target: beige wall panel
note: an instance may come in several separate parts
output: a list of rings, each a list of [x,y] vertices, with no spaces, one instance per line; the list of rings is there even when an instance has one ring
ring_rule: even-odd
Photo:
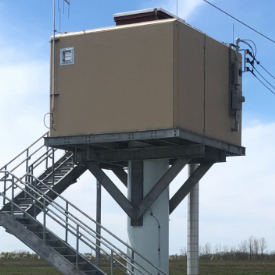
[[[173,53],[174,58],[173,61],[174,65],[173,72],[174,79],[173,88],[173,119],[174,117],[173,123],[174,127],[179,127],[179,103],[178,105],[179,99],[179,63],[180,65],[179,58],[179,53],[180,49],[179,40],[179,22],[175,20],[174,24],[173,39],[174,48]]]
[[[173,28],[174,20],[161,21],[148,24],[136,24],[124,27],[115,28],[78,35],[62,36],[56,44],[56,93],[60,93],[56,100],[56,107],[54,112],[55,122],[54,128],[51,132],[51,136],[75,135],[131,131],[168,128],[173,127]],[[59,66],[59,49],[74,46],[75,56],[75,65]]]
[[[203,66],[204,62],[204,53],[203,49],[204,43],[204,34],[199,32],[188,26],[182,23],[179,23],[179,79],[178,110],[178,117],[179,125],[174,125],[177,127],[189,130],[196,133],[203,134],[204,120],[204,72]]]
[[[206,117],[206,135],[218,139],[237,145],[241,145],[241,132],[232,132],[231,130],[234,126],[234,117],[229,116],[229,50],[227,46],[207,36],[206,43]]]

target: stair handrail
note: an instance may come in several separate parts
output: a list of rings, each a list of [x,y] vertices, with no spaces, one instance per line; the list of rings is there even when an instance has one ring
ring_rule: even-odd
[[[0,169],[1,172],[3,169],[7,170],[8,165],[9,165],[17,159],[22,155],[27,152],[27,151],[41,140],[49,135],[49,132],[47,132],[44,134],[30,145],[30,146],[25,149],[10,161],[1,168]],[[25,160],[26,161],[28,158],[25,159]],[[44,145],[43,146],[44,148]]]
[[[106,228],[99,223],[77,207],[66,199],[65,198],[50,187],[45,184],[41,180],[37,179],[37,181],[46,187],[64,201],[70,205],[76,210],[97,225],[102,229],[113,237],[132,251],[159,271],[163,274],[167,274],[166,273],[152,263],[138,252],[135,250],[125,242],[111,232]],[[56,203],[56,201],[50,198],[44,193],[42,193],[39,189],[38,191],[43,199],[45,195],[49,198],[50,202],[50,204],[55,203],[53,204],[60,206],[63,211],[67,211],[65,208]],[[93,232],[97,234],[96,232],[85,224],[79,219],[74,215],[70,213],[70,215],[83,225],[88,228]],[[112,244],[106,239],[103,237],[101,237],[100,240],[103,238],[111,245],[115,247],[119,252],[124,254],[128,257],[130,257],[121,250]],[[33,175],[29,175],[31,176],[35,178]]]
[[[120,253],[131,260],[131,261],[124,258],[129,265],[133,265],[132,259],[128,255],[111,243],[105,238],[103,236],[97,237],[98,235],[93,229],[89,227],[76,217],[66,210],[60,205],[58,204],[44,193],[43,193],[32,185],[24,182],[9,171],[0,171],[0,173],[7,173],[11,175],[11,176],[22,184],[26,186],[35,193],[40,196],[40,198],[47,201],[53,207],[76,224],[78,226],[79,226],[94,238],[96,239],[100,239],[101,243],[105,245],[109,249],[112,251],[114,250],[107,244],[109,244],[114,248]],[[93,222],[101,227],[105,231],[124,245],[133,252],[155,268],[159,272],[166,275],[164,271],[163,271],[148,260],[119,238],[107,229],[90,217],[85,213],[56,192],[53,189],[46,185],[40,180],[36,178],[31,173],[26,175],[32,177],[36,180],[35,181],[40,183],[47,187],[47,189],[54,193],[66,202],[66,204],[70,205],[82,214]],[[56,216],[62,221],[72,227],[68,222],[58,215],[53,211],[47,207],[48,209],[47,214],[63,227],[65,227],[53,217],[48,214],[49,211],[53,213]],[[26,192],[37,202],[42,205],[42,202],[40,201],[34,196],[25,189],[16,183],[14,183],[24,192]],[[7,198],[12,204],[17,206],[21,211],[25,212],[23,209],[8,198]],[[151,274],[136,262],[133,263],[137,264],[133,267],[138,270],[137,265],[144,269],[147,273]],[[98,247],[93,241],[86,237],[89,241]],[[37,207],[43,211],[43,209],[36,205],[33,207]],[[92,235],[87,229],[94,233]],[[70,229],[70,233],[75,235]],[[100,247],[99,248],[100,250],[104,250]],[[145,274],[139,270],[142,274],[146,275]],[[57,207],[53,206],[54,203]],[[2,196],[5,195],[1,193]],[[120,263],[122,266],[124,264]],[[67,215],[66,213],[71,214]],[[60,209],[56,208],[59,207]],[[101,241],[104,240],[104,242]]]
[[[47,200],[52,207],[54,203],[57,207],[61,208],[62,211],[61,211],[55,207],[54,208],[64,215],[68,217],[70,219],[76,224],[80,223],[82,224],[81,228],[91,235],[96,239],[101,241],[105,246],[111,250],[112,250],[112,248],[108,246],[108,244],[115,248],[117,251],[125,256],[124,260],[125,259],[129,265],[133,265],[131,261],[127,260],[127,258],[131,260],[133,260],[127,254],[107,240],[107,239],[101,236],[99,239],[97,236],[98,234],[91,228],[84,223],[74,215],[69,212],[63,207],[57,203],[49,197],[44,193],[43,193],[39,190],[37,190],[41,198],[45,199],[47,196]],[[101,225],[94,220],[85,213],[75,206],[74,207],[75,209],[99,226],[113,237],[123,244],[129,249],[136,254],[145,261],[147,262],[163,274],[165,274],[164,272],[139,253],[131,247],[126,243],[116,236],[111,232]],[[72,206],[74,205],[60,195],[51,188],[46,185],[41,181],[38,178],[38,181],[50,190],[54,192],[57,196],[61,198],[67,203]],[[53,211],[49,209],[53,214],[59,217],[59,219],[66,223],[68,223],[64,220]],[[86,228],[92,232],[95,234],[93,234],[89,233],[86,229]],[[67,212],[71,215],[69,216],[65,214],[63,214]],[[137,263],[138,262],[134,262],[142,268],[144,268]],[[98,247],[97,244],[93,243],[90,239],[90,241]],[[102,241],[103,240],[107,243],[103,243]],[[137,269],[136,265],[134,269]],[[42,203],[38,201],[40,204]],[[99,247],[101,250],[103,249]],[[54,221],[58,222],[57,220]],[[63,224],[58,223],[61,225]]]
[[[116,259],[115,260],[115,261],[113,260],[114,256],[112,252],[110,258],[110,259],[108,258],[103,254],[100,255],[110,262],[111,260],[113,265],[114,265],[122,271],[123,273],[127,274],[129,274],[124,271],[118,266],[117,267],[116,262],[120,263],[121,265],[125,267],[130,274],[135,275],[135,273],[130,270],[128,270],[126,266],[125,266]],[[31,215],[25,210],[21,208],[20,207],[20,206],[7,197],[6,198],[10,203],[18,208],[26,215],[34,221],[44,227],[42,223],[41,223]],[[91,261],[85,257],[86,256],[82,254],[78,251],[77,250],[70,246],[70,250],[71,249],[76,253],[87,259],[87,261]],[[57,235],[47,228],[48,233],[49,232],[58,239],[59,238]],[[146,274],[144,274],[140,269],[135,266],[133,267],[139,272],[144,275],[148,275]],[[82,240],[84,243],[94,250],[96,249],[92,247],[84,241]],[[99,248],[99,249],[106,253],[108,255],[110,254],[100,247]],[[74,232],[70,230],[71,233],[75,233]],[[2,192],[0,195],[4,196],[3,195]],[[152,275],[149,271],[148,273],[151,275]],[[4,213],[7,215],[7,214],[5,211]],[[129,264],[133,265],[132,263]],[[50,214],[49,216],[51,217]],[[81,235],[80,238],[81,240]],[[98,247],[97,244],[96,246]],[[112,251],[113,253],[113,250],[111,250]],[[117,255],[120,256],[122,255]]]

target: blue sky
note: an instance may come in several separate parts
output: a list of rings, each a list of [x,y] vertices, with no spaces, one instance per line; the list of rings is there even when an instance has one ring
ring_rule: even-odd
[[[200,239],[202,244],[209,242],[214,246],[219,244],[237,247],[238,243],[252,235],[266,238],[269,250],[275,250],[275,203],[273,197],[275,176],[273,166],[272,153],[275,149],[273,141],[275,137],[275,97],[249,73],[245,73],[243,79],[243,91],[246,98],[243,111],[244,121],[243,144],[247,149],[247,157],[229,159],[227,164],[217,164],[201,182],[201,216]],[[46,131],[43,121],[44,114],[48,112],[49,106],[49,40],[52,33],[52,1],[46,0],[35,1],[31,0],[0,0],[0,92],[1,96],[0,107],[0,126],[2,130],[0,138],[0,167]],[[253,40],[257,46],[257,59],[275,76],[274,56],[275,44],[262,37],[220,12],[201,0],[179,0],[179,14],[186,22],[218,40],[228,43],[233,42],[233,22],[235,29],[235,37]],[[84,0],[79,1],[71,0],[70,18],[68,19],[67,8],[61,18],[61,32],[66,32],[90,29],[114,25],[113,18],[114,13],[154,7],[161,7],[176,14],[176,0],[131,1],[127,0],[108,1]],[[275,23],[275,2],[270,0],[259,1],[255,0],[229,1],[211,0],[211,2],[273,39],[275,39],[274,29]],[[186,246],[186,201],[171,215],[170,228],[170,251],[173,255]],[[104,193],[103,224],[114,229],[122,238],[126,238],[126,219],[124,213],[112,201],[108,194]],[[85,198],[94,196],[94,179],[88,174],[81,178],[78,186],[74,186],[64,194],[73,201],[73,193],[85,191]],[[3,252],[25,248],[19,242],[0,229],[1,240],[5,236],[0,248]],[[170,186],[172,194],[183,181],[187,171],[183,171],[175,181],[175,187]],[[111,220],[125,225],[123,230],[108,221]],[[271,83],[275,84],[275,81],[259,69]],[[87,208],[81,200],[75,203]],[[91,204],[91,212],[94,212],[94,204]]]

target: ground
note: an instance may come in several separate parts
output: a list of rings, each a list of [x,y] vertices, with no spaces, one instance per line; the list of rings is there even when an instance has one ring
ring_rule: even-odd
[[[275,262],[245,261],[200,261],[200,274],[203,275],[259,275],[275,275]],[[0,260],[0,275],[58,275],[61,274],[42,260]],[[182,260],[174,260],[170,262],[170,275],[186,275],[186,261]],[[109,272],[109,267],[103,267],[105,272]]]

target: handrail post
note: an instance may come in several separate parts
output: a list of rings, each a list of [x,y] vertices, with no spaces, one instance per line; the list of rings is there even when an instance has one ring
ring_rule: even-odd
[[[46,146],[46,151],[47,155],[46,160],[46,171],[48,168],[48,159],[49,157],[48,146]],[[47,138],[49,135],[49,131],[47,134]]]
[[[110,271],[111,275],[113,275],[113,250],[111,250],[111,260],[110,258],[111,262],[111,270]]]
[[[11,208],[11,216],[14,217],[14,177],[12,177],[12,193]]]
[[[78,269],[78,262],[79,258],[78,260],[79,254],[79,226],[77,223],[77,236],[76,251],[77,251],[76,258],[76,266]]]
[[[7,185],[6,187],[7,183],[7,180],[6,180],[8,173],[6,172],[4,178],[4,188],[3,195],[4,193],[3,200],[3,205],[7,204],[6,203],[6,191]],[[7,164],[5,167],[5,171],[8,171],[7,170]]]
[[[36,220],[37,214],[37,207],[36,204],[37,206],[36,200],[35,198],[34,205],[34,217]]]
[[[101,184],[97,179],[97,190],[96,207],[96,223],[97,221],[96,228],[96,266],[100,267],[100,259],[101,255],[100,251],[101,241],[100,242],[101,234]]]
[[[43,204],[43,241],[45,244],[46,236],[46,206],[45,199],[44,197]]]
[[[26,151],[26,173],[30,172],[29,171],[29,165],[28,167],[29,161],[29,148],[27,148]],[[26,174],[25,181],[27,182],[28,181],[28,177]]]
[[[134,273],[134,262],[135,264],[134,258],[135,254],[134,256],[134,250],[132,250],[131,257],[131,264],[132,262],[131,269],[133,275]]]
[[[68,212],[69,214],[68,210],[69,204],[68,206],[68,201],[66,201],[66,212],[65,210],[66,216],[66,229],[65,236],[65,240],[68,244]]]
[[[35,197],[34,204],[34,217],[36,220],[37,214],[37,197],[38,199],[37,195],[37,191],[33,193],[34,197]],[[34,188],[34,190],[38,190],[36,189],[37,187],[37,181],[34,181],[35,185],[34,183],[34,187],[32,184],[32,188]],[[45,199],[44,200],[45,202]],[[44,205],[43,206],[44,208]]]
[[[53,147],[52,149],[52,186],[54,186],[54,166],[55,160],[53,159],[55,159],[54,155],[55,151]]]

